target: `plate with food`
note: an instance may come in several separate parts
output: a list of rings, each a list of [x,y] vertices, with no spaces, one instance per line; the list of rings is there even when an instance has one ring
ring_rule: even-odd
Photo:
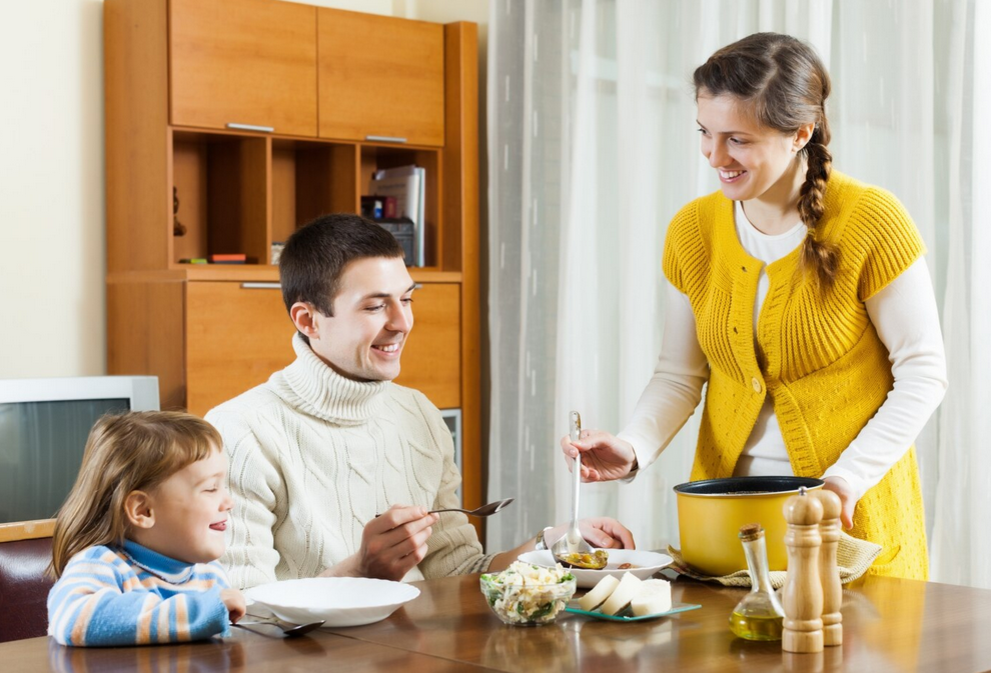
[[[631,573],[639,579],[646,579],[674,561],[669,555],[656,552],[637,550],[615,549],[593,550],[592,564],[605,563],[604,567],[598,570],[580,567],[576,564],[571,564],[570,571],[575,576],[578,588],[593,588],[604,576],[613,576],[619,579],[626,573]],[[558,562],[550,550],[525,552],[519,556],[519,560],[536,565],[550,568],[556,566]],[[579,562],[584,559],[574,559]]]
[[[570,602],[564,610],[598,619],[618,621],[638,621],[658,618],[700,608],[698,604],[673,603],[670,583],[662,579],[654,579],[642,580],[631,572],[626,572],[619,578],[611,575],[603,576],[594,587],[579,598]]]

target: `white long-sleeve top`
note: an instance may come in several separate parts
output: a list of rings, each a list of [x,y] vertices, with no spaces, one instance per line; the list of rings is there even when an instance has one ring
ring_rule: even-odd
[[[920,258],[887,286],[865,302],[867,311],[879,337],[888,350],[895,385],[878,411],[823,477],[837,476],[846,479],[858,500],[904,455],[942,399],[947,385],[945,358],[935,298],[924,258]],[[701,399],[702,389],[708,378],[708,362],[697,341],[695,318],[688,298],[669,284],[667,292],[662,350],[652,378],[638,402],[630,422],[618,436],[632,444],[641,470],[655,460],[692,414]],[[769,395],[736,467],[735,475],[793,475],[793,471]],[[735,210],[736,229],[741,243],[748,254],[768,265],[788,254],[801,244],[807,229],[801,221],[784,234],[769,236],[752,227],[738,201]],[[753,316],[755,326],[769,286],[765,269],[761,270]]]

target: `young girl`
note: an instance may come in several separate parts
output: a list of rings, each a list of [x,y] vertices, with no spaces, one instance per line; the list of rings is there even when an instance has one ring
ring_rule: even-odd
[[[78,479],[58,515],[53,538],[52,573],[58,580],[48,597],[49,632],[61,645],[104,646],[181,642],[228,634],[230,624],[244,615],[244,599],[240,592],[231,588],[217,560],[224,552],[227,515],[233,503],[226,489],[227,460],[219,433],[205,420],[180,412],[138,412],[101,417],[89,435]]]
[[[790,36],[760,32],[720,49],[694,72],[701,150],[720,180],[721,190],[685,205],[672,221],[665,240],[663,268],[669,283],[663,348],[654,375],[622,434],[588,430],[577,443],[561,440],[566,455],[583,454],[582,474],[589,482],[621,478],[649,465],[688,419],[707,388],[691,480],[737,476],[791,475],[820,478],[842,499],[842,521],[854,536],[883,545],[870,574],[926,579],[928,572],[923,506],[913,441],[942,399],[948,381],[935,297],[925,263],[923,242],[908,213],[894,195],[833,170],[826,105],[832,84],[824,66],[812,48]]]

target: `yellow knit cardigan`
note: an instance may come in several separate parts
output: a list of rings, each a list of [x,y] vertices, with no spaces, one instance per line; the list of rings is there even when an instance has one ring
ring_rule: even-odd
[[[909,215],[893,195],[833,171],[825,195],[825,212],[816,232],[819,238],[834,243],[839,251],[839,271],[833,287],[823,294],[800,265],[799,248],[766,267],[770,285],[759,316],[755,341],[752,315],[762,263],[745,252],[736,235],[732,203],[720,191],[688,203],[673,219],[666,235],[663,269],[670,282],[689,298],[696,318],[698,340],[709,362],[710,374],[691,480],[730,477],[769,393],[795,475],[818,478],[833,464],[880,407],[894,384],[887,352],[867,314],[865,301],[891,282],[925,252],[923,242]],[[883,545],[883,550],[869,573],[926,580],[928,571],[923,507],[914,446],[859,502],[855,511],[853,535]]]

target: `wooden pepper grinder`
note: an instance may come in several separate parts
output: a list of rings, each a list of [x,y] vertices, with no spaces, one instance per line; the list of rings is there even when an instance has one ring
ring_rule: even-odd
[[[842,590],[837,561],[837,548],[841,530],[840,516],[841,504],[839,497],[834,492],[824,489],[820,489],[812,493],[819,501],[823,508],[823,516],[819,527],[822,540],[819,558],[819,566],[823,595],[823,607],[822,614],[824,645],[828,647],[842,645],[843,640],[841,607],[842,603]]]
[[[822,540],[818,527],[823,517],[823,508],[818,498],[809,496],[803,486],[798,495],[790,497],[785,503],[783,512],[788,525],[785,541],[788,557],[788,570],[782,601],[785,613],[783,628],[782,647],[783,651],[799,653],[822,652],[824,645],[822,623],[823,591],[819,573],[819,553]]]

